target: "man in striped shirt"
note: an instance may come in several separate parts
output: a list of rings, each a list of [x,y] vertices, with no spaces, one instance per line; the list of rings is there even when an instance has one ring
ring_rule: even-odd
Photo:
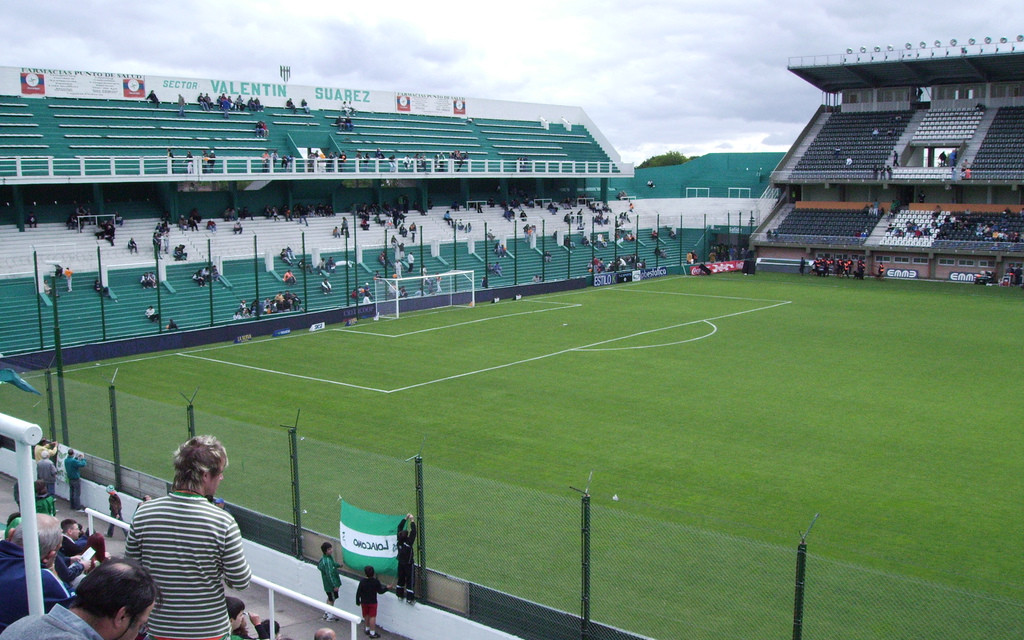
[[[158,640],[211,640],[225,638],[231,632],[225,601],[224,585],[243,590],[250,584],[251,572],[243,552],[241,534],[231,514],[213,505],[210,500],[218,488],[228,461],[224,446],[214,436],[196,436],[179,447],[174,458],[175,476],[170,495],[141,504],[136,511],[126,543],[126,554],[139,560],[152,574],[162,593],[162,599],[149,618],[149,635]]]

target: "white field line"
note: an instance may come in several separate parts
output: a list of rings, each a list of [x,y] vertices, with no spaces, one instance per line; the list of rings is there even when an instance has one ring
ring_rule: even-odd
[[[117,365],[171,356],[180,356],[295,378],[376,392],[389,394],[527,363],[575,351],[599,351],[595,347],[610,343],[703,322],[713,325],[712,321],[770,309],[789,304],[793,301],[768,300],[716,295],[650,291],[639,290],[639,292],[752,301],[774,302],[774,304],[756,308],[639,332],[512,362],[426,381],[388,390],[279,371],[194,355],[196,353],[251,344],[274,341],[270,339],[223,345],[169,354],[157,355],[110,363],[103,366]],[[374,335],[391,338],[399,337],[495,319],[583,306],[578,303],[548,303],[564,305],[555,308],[501,315],[394,335],[339,329],[331,329],[336,331]],[[608,287],[609,291],[616,288],[623,291],[626,287]],[[297,337],[306,333],[297,333],[285,337]],[[539,304],[545,300],[529,300]],[[693,338],[681,342],[691,342]],[[86,369],[82,367],[70,371]]]
[[[433,327],[397,334],[387,334],[356,329],[337,328],[330,331],[368,335],[389,338],[400,338],[418,334],[447,329],[505,318],[560,310],[582,306],[582,304],[558,303],[547,303],[562,305],[557,307],[512,313],[476,319]]]
[[[625,347],[597,348],[576,348],[577,351],[595,352],[600,351],[611,351],[634,350],[667,347],[697,341],[708,338],[717,333],[719,327],[707,320],[700,320],[687,324],[695,324],[699,322],[705,323],[711,327],[711,331],[704,335],[673,342],[645,345],[641,345]]]
[[[678,324],[665,327],[638,332],[585,345],[570,348],[521,360],[435,379],[390,390],[388,393],[394,393],[420,387],[488,372],[539,360],[575,351],[585,351],[606,344],[658,332],[703,322],[711,323],[711,321],[747,314],[770,309],[791,303],[791,301],[779,301],[774,304],[766,306]]]
[[[258,371],[271,374],[297,378],[310,381],[326,383],[341,386],[382,393],[389,393],[391,391],[326,379],[285,372],[264,368],[200,356],[192,355],[184,352],[175,354],[182,357],[195,359]]]

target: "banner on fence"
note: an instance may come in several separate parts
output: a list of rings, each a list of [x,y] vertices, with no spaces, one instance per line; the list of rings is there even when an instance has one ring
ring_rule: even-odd
[[[715,273],[734,271],[740,271],[743,267],[743,260],[720,262],[696,265],[690,265],[690,275],[709,275]]]
[[[661,267],[638,269],[632,271],[632,281],[638,281],[658,277],[662,277],[668,275],[668,271],[666,267],[660,266]]]
[[[361,509],[342,500],[340,516],[340,538],[344,565],[361,572],[365,566],[373,566],[376,572],[383,575],[397,575],[397,537],[398,525],[405,519],[404,515],[382,514]]]

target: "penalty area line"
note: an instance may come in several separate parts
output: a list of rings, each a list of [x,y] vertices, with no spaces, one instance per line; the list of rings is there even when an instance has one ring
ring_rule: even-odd
[[[400,338],[425,333],[490,321],[518,316],[542,313],[563,310],[582,306],[582,304],[557,303],[561,306],[498,315],[470,320],[396,334],[387,334],[370,331],[365,331],[357,329],[332,329],[332,331],[370,335],[375,336],[389,338]]]
[[[391,393],[387,390],[381,389],[326,379],[285,372],[227,361],[201,356],[193,355],[188,353],[180,352],[175,354],[182,357],[201,360],[236,367],[248,369],[270,374],[296,378],[311,381],[324,383],[380,393]]]
[[[681,327],[699,323],[706,323],[714,326],[711,321],[727,318],[770,309],[792,303],[790,301],[782,301],[775,304],[703,319],[696,320],[665,327],[638,332],[585,345],[573,347],[542,355],[453,375],[393,389],[387,393],[399,392],[479,374],[528,363],[568,353],[592,350],[596,347],[615,342],[649,334]]]

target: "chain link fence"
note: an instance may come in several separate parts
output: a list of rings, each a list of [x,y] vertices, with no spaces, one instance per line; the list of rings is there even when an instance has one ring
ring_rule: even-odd
[[[296,458],[291,455],[289,425],[244,423],[205,409],[205,398],[216,392],[219,411],[230,412],[229,391],[202,389],[195,397],[195,432],[216,434],[224,443],[231,459],[223,494],[246,537],[276,549],[316,560],[320,540],[338,538],[340,498],[366,509],[395,515],[418,511],[422,542],[420,594],[426,601],[523,638],[621,640],[640,637],[720,640],[792,637],[797,539],[790,547],[768,544],[745,537],[676,522],[628,504],[592,505],[567,486],[540,491],[518,486],[511,470],[504,480],[484,479],[423,463],[421,496],[417,494],[415,457],[403,461],[299,435]],[[954,636],[965,640],[1016,637],[1024,626],[1024,602],[1004,595],[1008,589],[928,581],[829,558],[827,548],[815,548],[813,535],[808,546],[803,638],[903,640]],[[106,484],[116,477],[115,458],[122,467],[122,491],[157,492],[170,480],[172,451],[188,437],[187,397],[155,399],[116,391],[116,440],[109,388],[68,379],[64,380],[69,437],[64,438],[54,376],[54,424],[50,424],[47,397],[8,394],[4,412],[41,424],[46,432],[91,456],[85,477]],[[301,414],[295,418],[302,434]]]

